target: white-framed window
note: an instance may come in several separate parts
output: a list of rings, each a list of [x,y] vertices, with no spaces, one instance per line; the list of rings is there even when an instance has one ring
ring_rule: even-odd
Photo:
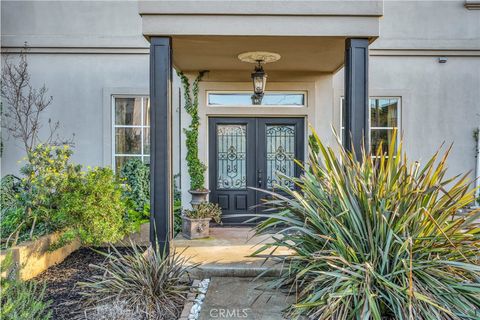
[[[136,157],[141,159],[146,164],[150,164],[150,116],[149,118],[150,102],[148,96],[122,95],[114,95],[112,98],[112,156],[112,163],[114,169],[117,173],[128,160]]]
[[[397,129],[397,143],[400,138],[400,123],[401,101],[401,97],[378,97],[374,96],[369,98],[369,114],[370,112],[369,123],[370,130],[369,134],[370,144],[372,152],[376,151],[381,142],[383,150],[387,150],[388,147],[391,141],[392,135],[395,129]],[[343,144],[345,144],[345,128],[346,124],[344,99],[342,96],[341,101],[341,136]]]
[[[257,105],[253,105],[251,100],[252,92],[250,91],[207,91],[206,98],[206,105],[215,107],[241,106],[259,106]],[[307,93],[304,91],[270,91],[265,93],[260,106],[274,106],[297,107],[302,107],[306,106]]]

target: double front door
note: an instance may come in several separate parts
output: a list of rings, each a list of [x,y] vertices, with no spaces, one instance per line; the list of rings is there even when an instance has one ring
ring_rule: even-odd
[[[240,215],[258,212],[262,208],[251,208],[260,203],[265,194],[252,188],[274,190],[276,185],[284,185],[290,188],[295,188],[288,180],[282,179],[279,173],[289,176],[299,176],[301,170],[294,160],[303,161],[304,153],[304,118],[209,118],[209,171],[210,201],[218,204],[222,207],[223,215],[228,217],[222,219],[224,224],[239,224],[251,218]]]

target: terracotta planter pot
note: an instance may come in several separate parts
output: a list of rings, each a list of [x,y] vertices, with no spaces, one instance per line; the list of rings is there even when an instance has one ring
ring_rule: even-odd
[[[207,201],[207,197],[210,192],[209,190],[189,190],[189,192],[192,196],[191,205],[194,207],[199,204],[203,202]]]
[[[196,239],[207,238],[209,235],[209,223],[212,218],[195,219],[191,219],[184,216],[182,219],[182,233],[185,238],[190,239]]]

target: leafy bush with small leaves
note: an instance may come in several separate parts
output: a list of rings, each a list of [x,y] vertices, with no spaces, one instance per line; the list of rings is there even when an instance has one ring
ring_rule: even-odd
[[[84,290],[83,294],[90,303],[100,304],[118,300],[125,301],[130,308],[146,315],[147,319],[169,320],[178,318],[180,314],[187,295],[191,288],[191,283],[188,274],[193,266],[188,266],[186,259],[175,253],[168,255],[160,251],[158,244],[155,249],[150,248],[145,254],[142,248],[132,243],[131,252],[123,255],[113,246],[111,254],[104,254],[108,257],[105,264],[91,266],[100,271],[101,275],[94,276],[87,282],[78,283]]]
[[[394,136],[386,153],[380,147],[374,157],[364,152],[360,162],[341,146],[335,149],[325,146],[314,132],[310,147],[309,166],[301,178],[283,177],[298,187],[294,190],[277,185],[282,194],[264,191],[273,198],[266,203],[267,211],[257,217],[267,218],[256,226],[257,235],[269,233],[276,227],[279,236],[273,237],[273,243],[266,244],[257,254],[279,247],[291,249],[291,255],[280,261],[288,266],[282,276],[270,283],[274,288],[287,287],[295,291],[297,301],[287,309],[287,318],[296,319],[305,316],[312,319],[375,319],[420,319],[429,320],[478,319],[480,314],[480,228],[478,224],[479,211],[472,211],[462,217],[456,213],[472,201],[475,190],[471,190],[467,175],[446,179],[446,164],[448,152],[441,158],[437,152],[423,167],[417,162],[409,163],[400,145],[396,152]]]
[[[191,219],[200,219],[209,218],[213,219],[216,223],[221,223],[221,217],[222,211],[219,205],[205,201],[195,206],[192,210],[188,209],[184,210],[184,215]]]
[[[7,175],[1,178],[0,185],[0,190],[1,194],[0,201],[0,209],[15,207],[18,203],[18,196],[20,192],[22,187],[20,178],[13,175]]]
[[[182,229],[182,219],[181,214],[182,216],[182,211],[181,200],[177,199],[175,200],[174,201],[174,235],[177,235]]]
[[[71,243],[76,239],[77,239],[78,233],[76,230],[72,229],[68,229],[61,233],[61,234],[59,238],[48,247],[48,252],[52,252],[65,246]]]
[[[24,282],[16,279],[16,269],[13,265],[11,252],[2,263],[0,270],[1,273],[7,273],[6,277],[0,279],[1,300],[0,313],[0,319],[7,320],[46,320],[51,319],[51,311],[47,311],[50,305],[50,301],[45,301],[45,285],[40,286],[35,281]]]
[[[0,228],[2,235],[2,247],[8,246],[8,242],[19,241],[14,237],[17,229],[22,227],[22,221],[24,217],[25,209],[21,205],[19,201],[19,196],[22,187],[20,179],[12,175],[7,175],[1,179],[0,186],[0,190],[1,194],[0,199]]]
[[[105,242],[109,242],[113,243],[119,241],[125,236],[127,227],[125,218],[126,210],[125,204],[122,200],[122,186],[118,179],[110,168],[98,168],[82,173],[82,179],[78,179],[70,192],[66,193],[62,196],[62,214],[68,217],[73,221],[71,225],[77,229],[83,244],[88,245],[99,245]]]
[[[80,166],[73,165],[69,162],[72,152],[68,146],[37,145],[28,155],[28,163],[20,169],[23,176],[20,182],[15,182],[13,190],[16,194],[9,193],[9,206],[2,209],[2,230],[2,244],[7,246],[15,244],[19,241],[31,240],[36,236],[41,236],[64,228],[69,225],[69,219],[59,210],[63,194],[70,192],[74,183],[80,178]]]
[[[122,168],[120,173],[120,177],[124,179],[125,183],[130,187],[125,190],[125,194],[133,203],[134,209],[138,212],[143,213],[145,207],[150,205],[150,172],[149,167],[145,164],[138,158],[132,158],[131,160],[127,161]]]

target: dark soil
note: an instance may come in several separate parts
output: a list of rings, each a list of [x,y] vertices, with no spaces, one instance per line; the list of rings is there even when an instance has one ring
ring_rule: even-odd
[[[105,256],[102,255],[89,248],[81,248],[69,256],[61,263],[50,268],[34,279],[46,283],[46,300],[52,300],[51,307],[53,311],[53,320],[71,319],[82,316],[85,307],[77,282],[87,281],[91,276],[102,272],[89,267],[90,264],[102,264],[105,260]],[[117,248],[120,252],[124,253],[128,252],[126,248]],[[96,248],[96,250],[107,252],[109,248]]]

